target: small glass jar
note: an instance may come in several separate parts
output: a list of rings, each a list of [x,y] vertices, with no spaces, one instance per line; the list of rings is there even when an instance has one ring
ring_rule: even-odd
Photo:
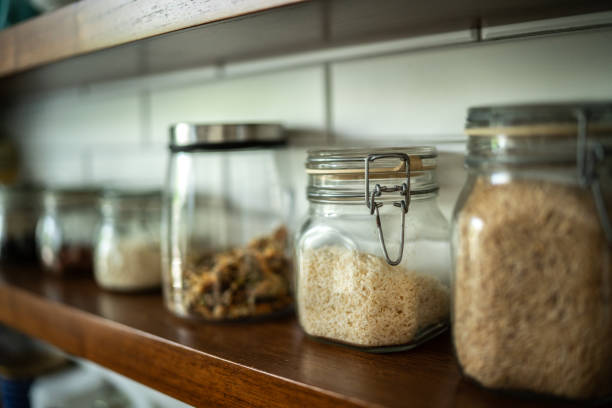
[[[100,189],[58,189],[46,191],[44,198],[44,211],[37,225],[36,234],[39,253],[44,269],[53,274],[60,275],[78,273],[91,273],[93,269],[93,250],[97,228],[100,222],[99,202],[101,195]]]
[[[408,147],[384,149],[357,149],[310,151],[307,161],[309,212],[296,240],[296,298],[299,321],[304,331],[311,336],[353,346],[369,351],[396,351],[410,349],[446,330],[449,322],[449,282],[450,266],[449,225],[437,206],[436,151],[434,147]]]
[[[612,104],[585,104],[483,107],[470,109],[467,122],[469,176],[455,210],[453,229],[454,282],[453,287],[453,341],[457,357],[464,375],[489,388],[544,394],[573,399],[590,399],[612,395],[612,296],[611,253],[612,235],[608,207],[611,192],[609,150],[612,146]]]
[[[98,231],[94,255],[94,275],[98,285],[105,289],[124,292],[149,290],[159,288],[161,284],[160,228],[161,210],[161,193],[157,191],[142,192],[128,191],[108,191],[101,202],[102,222]]]
[[[281,126],[274,124],[244,125],[200,125],[178,124],[172,127],[170,143],[171,154],[164,200],[163,220],[162,267],[165,301],[168,308],[177,315],[214,321],[256,318],[287,313],[291,310],[290,273],[291,263],[288,251],[287,216],[290,212],[291,203],[285,197],[275,162],[287,142]]]
[[[19,187],[0,187],[0,262],[4,264],[25,263],[34,263],[38,261],[35,233],[36,225],[42,209],[42,195],[40,189],[27,186]]]

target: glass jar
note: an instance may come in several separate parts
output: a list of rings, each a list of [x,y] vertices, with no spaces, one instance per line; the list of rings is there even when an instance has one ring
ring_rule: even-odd
[[[160,224],[161,214],[161,193],[157,191],[142,192],[128,191],[108,191],[101,202],[101,210],[103,218],[98,232],[94,254],[94,275],[98,284],[105,289],[119,291],[138,291],[155,289],[159,287],[161,283]]]
[[[291,205],[285,198],[276,166],[276,160],[287,140],[281,126],[274,124],[244,125],[200,125],[178,124],[172,127],[170,142],[171,152],[162,219],[162,270],[166,306],[177,315],[216,321],[252,318],[286,313],[291,309],[290,276],[291,263],[287,248],[288,244],[286,224]]]
[[[607,204],[610,194],[610,163],[607,152],[612,145],[612,104],[587,105],[541,105],[471,108],[467,119],[469,176],[455,210],[453,229],[454,282],[453,287],[453,341],[457,357],[464,375],[489,388],[547,394],[565,398],[586,399],[601,397],[612,393],[612,321],[611,229]]]
[[[25,263],[35,263],[38,259],[35,235],[37,221],[40,215],[42,207],[42,197],[40,189],[29,186],[22,186],[18,187],[0,187],[0,262],[4,264]]]
[[[434,147],[408,147],[384,149],[357,149],[310,151],[307,161],[309,212],[296,240],[296,301],[300,325],[308,335],[372,351],[398,351],[412,348],[444,331],[448,327],[450,256],[448,223],[437,206],[436,151]]]
[[[39,252],[44,269],[53,274],[59,275],[85,272],[90,273],[93,269],[93,249],[97,228],[100,222],[99,203],[101,192],[96,189],[58,189],[46,191],[44,198],[44,211],[38,223],[36,233]]]

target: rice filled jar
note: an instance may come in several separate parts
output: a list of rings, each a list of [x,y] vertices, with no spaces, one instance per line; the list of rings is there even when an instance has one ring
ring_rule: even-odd
[[[307,194],[309,202],[309,211],[296,240],[295,280],[297,309],[300,325],[306,333],[314,337],[341,343],[370,351],[395,351],[409,349],[439,334],[447,328],[449,315],[449,291],[448,286],[450,270],[449,227],[437,204],[436,151],[434,147],[410,147],[410,148],[326,150],[309,152],[306,167],[308,178]]]
[[[612,286],[610,240],[612,236],[607,205],[610,201],[610,162],[608,153],[612,139],[612,104],[564,104],[470,108],[467,123],[469,176],[456,207],[453,225],[454,282],[453,287],[453,341],[460,367],[466,376],[488,388],[537,393],[582,400],[612,395]]]

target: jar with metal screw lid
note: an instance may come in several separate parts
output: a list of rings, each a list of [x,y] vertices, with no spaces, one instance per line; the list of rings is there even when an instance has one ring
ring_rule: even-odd
[[[296,239],[295,283],[297,308],[300,324],[306,333],[317,338],[341,343],[370,351],[396,351],[412,348],[444,331],[448,327],[450,258],[448,223],[437,206],[436,151],[433,147],[384,148],[311,151],[306,162],[309,208],[308,214]]]
[[[291,211],[291,200],[281,184],[276,159],[282,154],[287,141],[282,127],[277,124],[240,124],[196,125],[181,123],[171,128],[169,171],[164,195],[163,222],[162,265],[165,301],[168,308],[177,315],[215,321],[268,317],[288,313],[293,304],[290,287],[291,258],[288,248],[287,218]]]

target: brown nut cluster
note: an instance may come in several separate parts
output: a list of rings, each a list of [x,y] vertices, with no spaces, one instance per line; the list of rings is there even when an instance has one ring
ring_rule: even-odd
[[[186,281],[188,288],[184,301],[186,309],[193,314],[211,320],[232,319],[265,315],[286,310],[292,305],[288,276],[291,268],[290,261],[285,252],[287,244],[287,232],[285,227],[280,227],[271,234],[255,239],[243,247],[222,252],[207,254],[201,257],[187,274]]]

